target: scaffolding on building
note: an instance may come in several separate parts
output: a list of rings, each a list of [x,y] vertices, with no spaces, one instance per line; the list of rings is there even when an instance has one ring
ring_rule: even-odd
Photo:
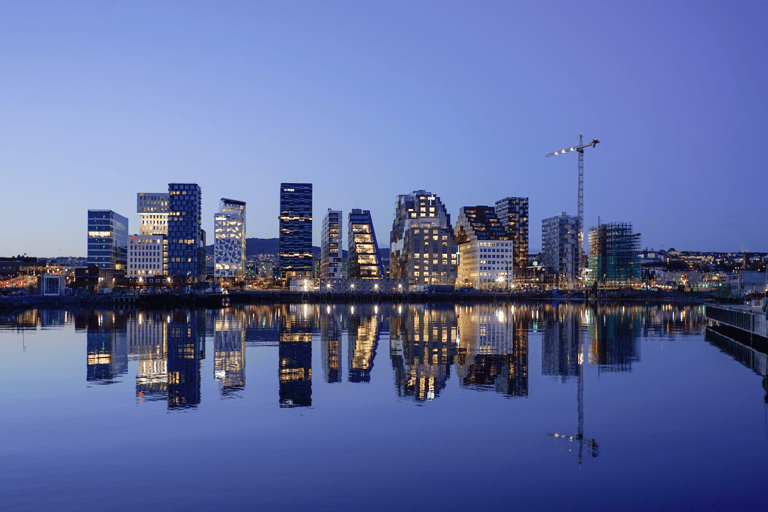
[[[611,223],[599,225],[590,229],[590,242],[589,264],[591,281],[602,287],[618,287],[631,286],[639,283],[641,279],[641,265],[639,260],[640,242],[640,233],[632,233],[632,223]]]

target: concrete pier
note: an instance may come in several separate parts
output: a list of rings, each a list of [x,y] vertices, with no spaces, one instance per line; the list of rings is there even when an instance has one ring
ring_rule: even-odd
[[[709,319],[721,324],[736,328],[746,333],[760,336],[764,338],[768,338],[768,330],[766,320],[766,314],[759,305],[751,304],[749,305],[706,305],[705,312],[705,316]]]

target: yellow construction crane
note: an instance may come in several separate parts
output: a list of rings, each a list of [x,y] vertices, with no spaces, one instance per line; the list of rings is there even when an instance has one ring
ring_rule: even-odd
[[[583,180],[584,176],[583,159],[583,152],[586,147],[595,147],[600,141],[595,139],[584,145],[581,132],[579,138],[579,145],[546,154],[546,157],[553,156],[574,151],[578,151],[578,169],[579,173],[578,190],[578,212],[579,234],[579,248],[581,252],[581,259],[583,259],[584,252],[583,247],[584,234],[583,229]],[[584,264],[580,259],[579,265],[580,267]]]

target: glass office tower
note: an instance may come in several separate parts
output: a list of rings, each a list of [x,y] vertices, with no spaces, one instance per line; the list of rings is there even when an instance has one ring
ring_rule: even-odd
[[[279,242],[279,257],[280,277],[288,279],[311,276],[313,254],[312,241],[312,183],[282,183],[280,190],[280,208],[279,225],[280,229]]]
[[[128,219],[110,210],[88,210],[88,239],[87,262],[89,266],[94,265],[102,269],[125,271],[127,264],[128,242]]]

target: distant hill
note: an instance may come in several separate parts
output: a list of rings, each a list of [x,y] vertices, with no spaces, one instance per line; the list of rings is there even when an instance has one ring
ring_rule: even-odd
[[[277,255],[279,251],[279,238],[273,238],[266,239],[256,238],[246,238],[246,257],[252,257],[265,254]],[[389,248],[379,248],[380,257],[384,260],[389,258]],[[320,258],[320,248],[313,245],[313,254],[315,258]],[[206,246],[206,254],[213,255],[214,250],[212,245]],[[347,251],[343,250],[343,257],[347,258]]]

